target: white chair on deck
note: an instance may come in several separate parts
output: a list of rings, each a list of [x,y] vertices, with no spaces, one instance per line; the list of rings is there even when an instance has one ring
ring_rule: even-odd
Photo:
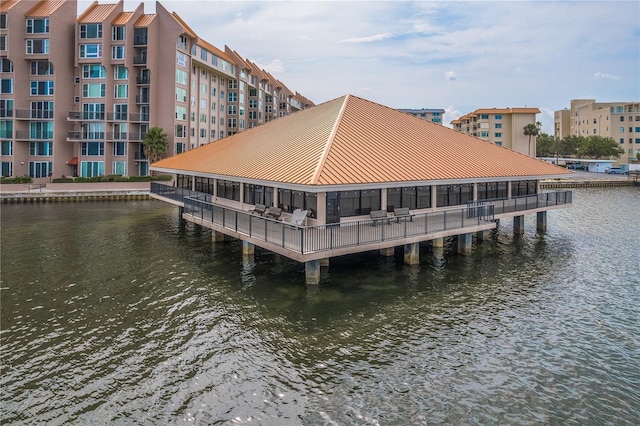
[[[308,212],[307,210],[295,209],[292,214],[290,220],[291,223],[295,225],[300,226],[304,224]]]

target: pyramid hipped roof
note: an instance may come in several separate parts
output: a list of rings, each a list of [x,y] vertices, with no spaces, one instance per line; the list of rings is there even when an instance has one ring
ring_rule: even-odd
[[[152,164],[152,169],[163,172],[208,175],[231,180],[273,182],[285,185],[326,186],[338,185],[342,186],[398,184],[416,182],[469,181],[484,181],[494,179],[552,177],[570,174],[567,170],[508,149],[352,95],[346,95],[327,102]]]

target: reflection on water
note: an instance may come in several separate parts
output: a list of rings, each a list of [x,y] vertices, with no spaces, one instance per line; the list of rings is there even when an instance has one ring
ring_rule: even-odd
[[[549,212],[549,232],[536,236],[535,216],[527,217],[525,236],[514,236],[509,221],[503,221],[490,240],[476,245],[470,257],[457,255],[452,241],[439,250],[422,245],[420,265],[404,266],[400,250],[390,259],[374,252],[332,259],[319,287],[304,287],[304,265],[258,249],[253,259],[243,258],[240,242],[211,243],[210,231],[180,221],[176,209],[154,201],[1,206],[1,414],[2,424],[44,423],[109,424],[219,423],[286,424],[639,424],[640,350],[639,190],[632,188],[576,190],[572,209]]]

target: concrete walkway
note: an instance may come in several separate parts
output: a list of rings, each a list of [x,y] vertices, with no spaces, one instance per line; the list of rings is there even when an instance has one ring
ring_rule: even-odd
[[[98,182],[94,183],[59,183],[33,184],[6,184],[0,185],[0,194],[28,194],[35,195],[40,193],[45,194],[77,193],[79,195],[86,193],[117,192],[142,192],[149,193],[150,189],[150,182]]]

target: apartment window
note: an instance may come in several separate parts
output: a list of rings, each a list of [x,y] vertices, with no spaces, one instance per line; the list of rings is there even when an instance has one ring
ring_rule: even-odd
[[[87,39],[102,38],[102,24],[98,23],[99,24],[80,24],[80,39]]]
[[[187,72],[183,70],[178,70],[180,69],[176,70],[176,82],[182,84],[186,85],[187,83]]]
[[[30,101],[30,118],[36,118],[49,119],[53,118],[54,105],[54,101]]]
[[[8,139],[13,137],[13,121],[7,120],[0,120],[0,138],[6,138]]]
[[[620,144],[624,144],[624,140],[626,140],[624,138],[620,138],[619,141]]]
[[[50,172],[52,172],[52,162],[48,161],[39,162],[38,160],[34,162],[29,162],[29,176],[33,178],[37,178],[48,177]]]
[[[640,144],[640,138],[636,138],[635,141],[636,144]]]
[[[0,94],[13,94],[13,79],[0,79]]]
[[[206,136],[206,129],[200,129],[200,138],[205,138]]]
[[[6,51],[7,49],[7,36],[5,35],[0,35],[0,51]]]
[[[49,54],[49,39],[26,39],[26,54]]]
[[[80,58],[102,58],[102,44],[80,44],[79,49],[79,54]]]
[[[82,116],[84,120],[104,120],[105,104],[101,103],[86,103],[82,105],[83,110],[83,114]]]
[[[210,139],[213,139],[211,140],[215,139],[215,130],[211,130],[210,133]]]
[[[117,99],[126,99],[128,96],[128,85],[126,84],[118,84],[114,85],[114,98]]]
[[[179,36],[177,42],[177,47],[180,48],[187,50],[188,48],[187,41],[188,41],[186,37],[184,36]]]
[[[128,77],[128,69],[123,65],[118,65],[114,67],[114,79],[117,80],[126,80]]]
[[[7,24],[8,22],[6,13],[2,13],[1,15],[0,13],[0,28],[1,30],[5,30],[8,28]]]
[[[227,109],[228,109],[227,113],[229,114],[227,115],[237,115],[237,106],[235,105],[228,105]]]
[[[211,61],[212,65],[217,66],[218,64],[218,57],[214,55],[212,55],[212,59]]]
[[[88,79],[95,79],[99,78],[101,79],[106,77],[106,69],[102,65],[96,64],[88,64],[82,66],[83,74],[83,78]]]
[[[235,118],[229,118],[227,122],[227,127],[232,128],[236,128],[237,126],[237,119]]]
[[[124,161],[113,161],[112,166],[112,173],[115,175],[119,175],[121,176],[126,174],[126,162]]]
[[[53,139],[53,122],[30,122],[29,131],[29,139]]]
[[[114,142],[113,145],[113,156],[125,156],[126,154],[126,149],[127,143],[125,142]]]
[[[104,161],[82,161],[80,169],[80,177],[87,177],[104,176]]]
[[[208,53],[205,49],[201,49],[201,58],[204,62],[205,61],[208,59]]]
[[[81,152],[83,156],[100,156],[104,155],[104,142],[82,142],[82,150]]]
[[[638,132],[636,133],[640,132],[640,127],[635,127],[635,132]]]
[[[13,63],[10,59],[0,57],[0,72],[5,73],[12,73],[14,72],[13,67]]]
[[[487,114],[481,114],[480,119],[489,119],[489,115]]]
[[[216,89],[217,88],[213,87],[211,89],[211,96],[216,96]]]
[[[183,53],[178,51],[176,55],[176,61],[178,65],[185,67],[186,65],[186,55]]]
[[[485,131],[481,131],[483,132],[480,132],[480,137],[485,137],[485,138],[489,136],[489,132]]]
[[[502,133],[501,132],[498,132],[494,133],[494,135],[497,139],[498,138],[502,137]]]
[[[216,118],[215,116],[211,116],[211,124],[216,124]]]
[[[13,117],[13,105],[14,103],[12,99],[0,99],[0,117],[3,118],[9,118]]]
[[[176,101],[182,102],[186,102],[187,98],[187,93],[186,89],[178,87],[176,87]]]
[[[502,115],[496,115],[494,116],[495,120],[500,120],[502,119]]]
[[[187,136],[187,128],[185,125],[177,124],[175,127],[175,136],[178,137],[183,138]]]
[[[0,155],[7,156],[12,156],[13,154],[13,142],[4,140],[0,142]]]
[[[229,92],[228,95],[228,102],[237,102],[237,93],[235,92]]]
[[[31,81],[31,95],[54,95],[54,81]]]
[[[616,106],[616,112],[619,113],[625,112],[623,110],[623,107],[621,106]]]
[[[191,112],[190,115],[190,121],[195,122],[195,114],[196,114],[195,112]]]
[[[49,33],[49,18],[30,18],[26,20],[26,30],[27,34],[36,34]]]
[[[127,120],[128,110],[128,105],[126,104],[114,104],[114,120]]]
[[[13,163],[11,162],[7,162],[3,161],[2,163],[1,161],[1,176],[6,177],[12,176],[13,174],[12,167]]]
[[[186,144],[184,143],[176,143],[175,146],[175,153],[178,154],[182,153],[186,151]]]
[[[257,100],[253,99],[251,100],[249,100],[249,108],[256,108],[257,106]]]
[[[97,84],[82,84],[82,98],[104,98],[106,93],[106,84],[102,83]]]
[[[121,41],[125,40],[126,29],[125,26],[114,26],[112,29],[112,40],[115,41]]]
[[[200,115],[200,120],[198,120],[202,123],[206,123],[207,121],[207,115],[202,113]]]
[[[34,156],[53,156],[53,142],[41,141],[36,142],[29,142],[29,155]]]
[[[51,62],[47,61],[31,61],[31,75],[52,75],[54,74],[53,70],[53,66]]]
[[[204,83],[200,85],[200,93],[203,94],[207,94],[208,92],[208,88],[207,84],[204,84]]]
[[[193,137],[195,136],[195,128],[190,128],[190,136]]]
[[[207,107],[207,100],[205,99],[200,99],[200,108],[202,109],[206,109]]]
[[[494,125],[496,129],[501,129],[502,127],[502,123],[495,123],[495,125]]]
[[[186,120],[187,112],[187,111],[186,107],[180,106],[176,106],[176,119],[182,120]]]
[[[619,129],[619,133],[624,133],[625,128],[624,127],[620,127]]]
[[[124,59],[125,57],[125,46],[123,45],[115,45],[117,46],[112,46],[112,59]]]
[[[503,142],[501,141],[495,141],[495,144],[498,146],[502,146],[503,144]]]
[[[230,79],[228,83],[228,88],[231,89],[237,89],[237,80],[233,79]]]

